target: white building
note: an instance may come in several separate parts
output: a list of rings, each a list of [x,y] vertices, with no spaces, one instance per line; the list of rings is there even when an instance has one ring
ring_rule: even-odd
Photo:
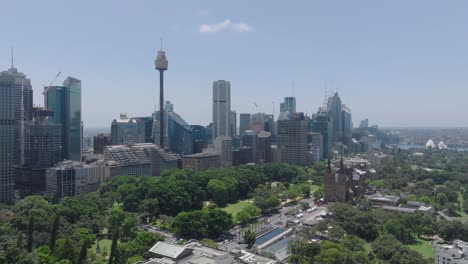
[[[435,241],[434,246],[435,264],[468,264],[468,243],[460,240],[456,240],[451,244],[442,244]]]
[[[231,113],[231,106],[230,85],[230,81],[219,80],[214,82],[213,83],[213,138],[213,142],[218,136],[230,137],[231,135],[230,129],[231,125],[230,119]]]

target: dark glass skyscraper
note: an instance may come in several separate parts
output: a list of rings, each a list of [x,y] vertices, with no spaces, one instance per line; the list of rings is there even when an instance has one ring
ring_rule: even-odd
[[[193,142],[192,127],[179,115],[175,112],[172,111],[175,107],[168,101],[166,110],[163,117],[164,123],[164,141],[163,143],[166,149],[178,154],[193,154]],[[159,123],[160,114],[158,110],[155,115],[155,126],[154,131],[158,132],[160,127],[160,121]],[[160,142],[160,133],[156,133],[154,136],[154,142]]]
[[[325,159],[326,158],[330,157],[332,149],[333,122],[333,118],[331,114],[323,109],[320,109],[318,113],[314,114],[312,117],[312,125],[311,130],[318,133],[322,136],[323,144],[322,143],[323,149],[321,153]]]
[[[241,136],[243,135],[245,131],[250,129],[250,121],[251,117],[250,113],[241,113],[239,116],[240,121],[239,126],[239,133]]]
[[[40,193],[45,191],[45,174],[46,168],[51,167],[62,160],[61,145],[61,125],[53,123],[53,112],[36,106],[33,110],[32,120],[25,123],[24,128],[24,154],[21,166],[16,169],[16,185],[19,190],[21,195],[28,195],[34,193]]]
[[[81,125],[81,81],[72,77],[67,77],[64,82],[63,86],[54,86],[46,87],[44,92],[45,100],[45,105],[47,109],[54,111],[54,120],[56,124],[62,125],[62,154],[64,159],[80,161],[81,159],[82,134]]]

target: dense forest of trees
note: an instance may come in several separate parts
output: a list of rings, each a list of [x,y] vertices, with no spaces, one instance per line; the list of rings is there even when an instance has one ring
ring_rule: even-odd
[[[304,168],[282,164],[270,164],[262,166],[243,166],[210,170],[194,173],[183,170],[168,170],[160,177],[117,177],[102,185],[99,191],[74,197],[66,197],[55,203],[47,196],[30,196],[0,210],[0,263],[24,264],[29,263],[63,263],[82,264],[86,263],[99,264],[132,263],[147,256],[147,250],[157,241],[165,238],[161,235],[144,231],[139,228],[140,223],[157,219],[167,224],[168,228],[185,238],[214,238],[226,231],[236,222],[244,222],[263,211],[267,211],[277,207],[282,196],[287,197],[310,194],[307,172]],[[216,208],[238,200],[257,197],[256,203],[247,208],[236,217]],[[96,249],[98,241],[110,241],[109,249],[99,253]],[[206,201],[211,201],[211,205],[204,209],[202,204]],[[271,182],[279,182],[276,187],[271,187]]]

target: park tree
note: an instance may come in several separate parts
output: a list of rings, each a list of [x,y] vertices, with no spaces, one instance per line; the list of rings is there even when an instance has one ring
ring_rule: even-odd
[[[207,188],[212,197],[214,202],[219,206],[222,207],[226,205],[228,198],[228,190],[224,182],[220,180],[214,179],[213,179],[209,181]]]
[[[51,251],[54,252],[55,248],[55,246],[58,234],[58,231],[60,223],[60,216],[59,214],[55,214],[53,217],[53,220],[50,229],[50,241],[49,246]]]
[[[244,240],[247,245],[247,248],[250,249],[254,244],[256,240],[256,236],[254,232],[252,232],[249,228],[244,234]]]

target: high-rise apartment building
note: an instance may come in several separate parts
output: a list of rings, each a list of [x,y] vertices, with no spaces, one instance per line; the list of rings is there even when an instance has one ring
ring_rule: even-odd
[[[307,122],[305,118],[303,113],[295,113],[291,119],[278,120],[277,124],[278,128],[277,135],[277,140],[278,148],[281,153],[281,161],[285,163],[296,165],[305,165],[309,164],[310,158],[309,159],[308,143],[307,132],[308,134]]]
[[[81,81],[72,77],[67,77],[62,86],[53,86],[45,87],[44,93],[45,99],[45,108],[54,111],[54,123],[62,125],[62,154],[64,159],[67,159],[81,161],[82,137],[81,102]]]
[[[13,67],[13,59],[11,67],[8,71],[0,72],[0,202],[7,202],[13,200],[15,188],[15,166],[20,164],[24,151],[23,130],[21,126],[25,123],[21,122],[30,119],[32,107],[32,95],[31,82],[23,73],[19,72]]]
[[[145,143],[145,125],[142,121],[132,118],[128,118],[126,114],[121,114],[119,119],[113,120],[111,127],[111,145],[131,145],[139,143]]]
[[[218,137],[230,137],[230,126],[231,124],[230,119],[231,107],[231,103],[230,82],[223,80],[213,81],[213,132],[212,134],[213,138],[213,142]]]
[[[250,123],[251,115],[248,113],[240,113],[239,117],[240,121],[239,126],[239,133],[241,136],[243,135],[245,131],[250,129]]]

